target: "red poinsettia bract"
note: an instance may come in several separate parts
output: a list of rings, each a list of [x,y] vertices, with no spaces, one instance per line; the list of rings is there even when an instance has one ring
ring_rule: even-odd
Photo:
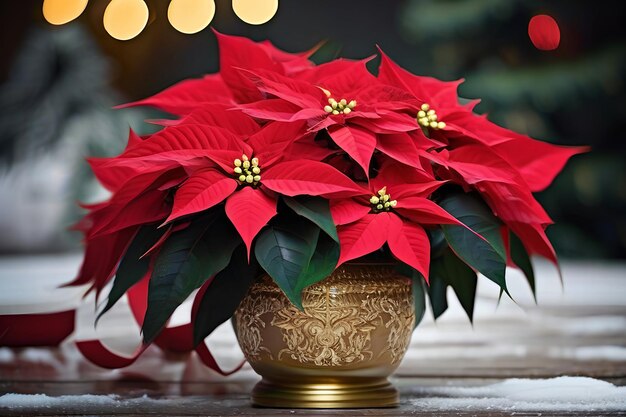
[[[146,318],[151,341],[176,306],[195,289],[202,287],[200,294],[214,302],[216,288],[229,288],[223,299],[241,296],[249,282],[237,276],[263,268],[298,306],[301,289],[322,279],[338,265],[378,252],[409,266],[418,277],[442,279],[449,270],[475,277],[478,270],[507,290],[504,275],[506,264],[529,268],[528,255],[537,254],[556,262],[556,255],[544,231],[552,221],[532,194],[547,187],[571,156],[586,150],[543,143],[499,126],[474,112],[475,100],[462,105],[457,92],[460,81],[448,82],[409,73],[383,54],[377,77],[368,72],[366,60],[354,61],[339,59],[315,66],[308,58],[314,51],[290,54],[267,43],[217,33],[220,58],[220,73],[179,83],[154,96],[125,106],[150,105],[175,115],[173,119],[152,121],[162,129],[143,138],[131,131],[126,148],[116,157],[88,160],[98,180],[112,194],[106,202],[85,206],[89,212],[76,227],[85,233],[86,250],[83,265],[73,284],[90,284],[98,293],[113,278],[117,296],[144,278],[150,280]],[[198,331],[201,338],[214,327],[209,326]],[[238,299],[226,302],[231,313]],[[216,257],[215,262],[202,262],[203,257]]]

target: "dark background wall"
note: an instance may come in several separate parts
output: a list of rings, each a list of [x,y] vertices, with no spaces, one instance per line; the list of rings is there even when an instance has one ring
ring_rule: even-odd
[[[322,41],[327,42],[314,58],[322,60],[338,56],[358,58],[374,54],[378,44],[399,63],[414,72],[450,80],[463,77],[467,82],[460,87],[461,96],[483,98],[478,111],[487,112],[494,121],[542,140],[563,144],[593,146],[593,152],[574,159],[550,189],[538,196],[556,222],[548,231],[561,255],[576,257],[626,258],[626,103],[624,99],[626,56],[624,20],[619,1],[437,0],[388,1],[374,0],[281,0],[277,15],[267,25],[249,26],[236,17],[228,0],[216,0],[217,12],[211,26],[224,33],[242,35],[259,40],[268,39],[290,52],[307,49]],[[85,27],[84,36],[95,39],[88,47],[103,55],[106,69],[99,78],[106,77],[106,86],[116,100],[129,101],[150,95],[177,81],[217,70],[218,64],[215,38],[209,29],[191,36],[178,33],[167,22],[167,0],[147,0],[151,19],[146,29],[135,39],[125,42],[114,40],[103,30],[102,17],[107,0],[91,0],[85,12],[78,20],[62,27],[53,27],[43,20],[40,0],[0,1],[0,83],[4,88],[12,82],[11,69],[33,31],[50,37],[71,27]],[[555,51],[539,51],[528,40],[527,27],[530,17],[545,12],[557,20],[561,29],[561,46]],[[20,138],[3,132],[0,120],[0,161],[9,167],[13,147],[6,145]],[[120,141],[112,141],[101,153],[119,152]],[[47,61],[53,78],[63,63]],[[65,61],[86,59],[83,52],[75,52]],[[2,112],[28,112],[28,105],[16,111],[6,105]],[[148,128],[137,122],[132,122],[139,131]]]

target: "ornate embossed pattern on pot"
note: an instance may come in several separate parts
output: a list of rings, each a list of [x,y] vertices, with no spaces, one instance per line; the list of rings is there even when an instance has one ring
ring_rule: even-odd
[[[408,346],[415,320],[410,280],[395,274],[390,265],[350,264],[339,268],[327,279],[303,291],[304,311],[300,311],[291,304],[269,277],[265,276],[251,287],[235,314],[235,324],[238,340],[250,364],[264,378],[253,391],[253,402],[258,405],[286,407],[329,408],[354,407],[380,407],[397,405],[397,393],[386,379],[396,369]]]

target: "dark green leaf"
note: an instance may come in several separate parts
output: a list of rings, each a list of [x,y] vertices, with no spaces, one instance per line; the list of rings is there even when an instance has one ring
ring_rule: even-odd
[[[416,321],[414,327],[417,327],[423,318],[426,306],[425,295],[428,291],[428,287],[422,275],[418,271],[404,263],[399,263],[394,267],[397,273],[411,279],[412,283],[412,289],[414,308]]]
[[[298,214],[310,220],[318,226],[335,241],[338,242],[338,238],[336,228],[330,212],[329,204],[327,200],[319,197],[302,196],[297,198],[285,197],[284,199],[285,203],[294,211]]]
[[[432,310],[435,320],[439,317],[447,310],[448,306],[447,300],[446,296],[447,284],[442,276],[438,275],[433,275],[431,272],[429,279],[429,283],[428,292]]]
[[[140,228],[123,257],[116,272],[112,287],[107,299],[107,303],[103,310],[99,313],[96,319],[96,323],[104,313],[106,313],[124,294],[129,289],[143,278],[149,269],[150,257],[140,259],[142,255],[148,251],[166,232],[166,228],[157,229],[156,225],[148,225]]]
[[[301,217],[293,216],[282,222],[268,227],[258,236],[255,246],[255,255],[259,263],[263,268],[273,279],[293,304],[302,310],[301,295],[301,289],[299,289],[299,279],[308,268],[317,245],[320,229],[309,221]]]
[[[144,341],[148,343],[153,341],[174,311],[192,292],[203,284],[206,280],[226,267],[229,263],[234,249],[241,241],[231,224],[223,215],[216,219],[210,219],[192,224],[186,229],[172,235],[163,246],[158,256],[150,281],[148,293],[148,304],[143,329]]]
[[[194,319],[194,345],[198,345],[221,324],[232,317],[234,312],[245,295],[258,273],[258,265],[254,262],[248,263],[245,246],[240,246],[234,253],[228,266],[216,275],[207,288],[199,305],[197,313]]]
[[[506,256],[503,240],[500,231],[501,223],[493,214],[487,205],[474,195],[466,194],[454,194],[442,200],[439,204],[451,214],[485,239],[482,239],[470,230],[462,226],[443,225],[442,228],[447,241],[456,254],[468,265],[477,270],[500,286],[504,291],[508,293],[505,280]]]
[[[472,322],[476,294],[477,278],[476,272],[469,267],[462,261],[448,248],[443,255],[433,260],[430,273],[431,277],[438,276],[442,278],[446,284],[452,287],[468,317]]]
[[[514,264],[520,268],[525,275],[536,302],[536,291],[534,271],[530,258],[520,239],[514,233],[510,233],[510,244],[511,258]]]
[[[412,289],[414,305],[415,317],[415,327],[417,327],[423,318],[425,311],[426,306],[425,295],[426,292],[424,288],[425,284],[424,280],[421,275],[416,271],[412,278]]]
[[[321,234],[318,241],[317,246],[309,264],[308,268],[305,269],[297,280],[296,291],[301,293],[303,289],[320,281],[326,278],[334,271],[339,259],[340,252],[340,248],[339,244],[328,236]]]

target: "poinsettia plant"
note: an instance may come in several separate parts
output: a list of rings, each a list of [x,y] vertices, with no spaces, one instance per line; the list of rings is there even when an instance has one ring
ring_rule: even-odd
[[[116,157],[89,160],[96,177],[112,194],[107,201],[85,207],[90,211],[78,226],[85,233],[86,255],[75,285],[88,284],[98,294],[113,280],[102,315],[133,287],[148,282],[147,303],[142,330],[145,343],[153,342],[165,326],[175,309],[199,288],[202,300],[194,308],[194,344],[198,344],[220,324],[230,318],[252,281],[265,271],[296,307],[302,308],[301,290],[325,278],[344,262],[367,259],[398,263],[402,272],[415,279],[417,316],[422,316],[427,292],[436,317],[446,309],[446,287],[452,286],[468,315],[472,316],[478,271],[507,293],[505,270],[508,265],[522,269],[534,292],[534,278],[530,255],[540,255],[557,264],[556,255],[544,231],[551,220],[532,194],[547,187],[571,156],[584,150],[550,145],[506,129],[473,112],[476,101],[461,101],[456,91],[460,81],[447,82],[406,72],[380,51],[381,62],[376,77],[367,68],[368,60],[337,59],[317,66],[308,58],[314,51],[291,55],[267,43],[219,34],[220,73],[181,82],[154,96],[126,106],[153,106],[177,116],[160,122],[162,130],[142,138],[131,131],[126,149]]]

